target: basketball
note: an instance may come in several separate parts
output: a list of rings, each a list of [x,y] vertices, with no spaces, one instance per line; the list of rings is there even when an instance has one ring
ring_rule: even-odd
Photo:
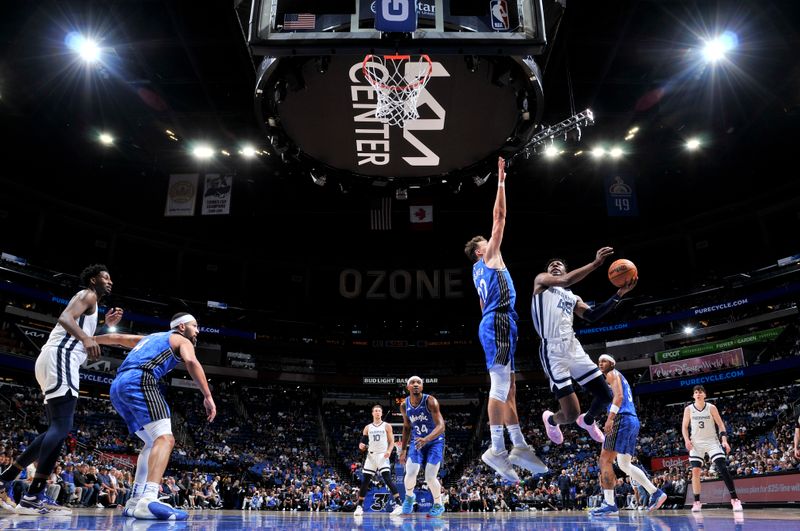
[[[638,271],[636,266],[632,261],[625,259],[618,259],[611,264],[608,271],[608,277],[612,284],[618,288],[623,286],[632,279],[638,276]]]

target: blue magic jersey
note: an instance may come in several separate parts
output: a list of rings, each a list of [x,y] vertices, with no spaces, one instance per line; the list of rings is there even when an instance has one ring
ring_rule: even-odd
[[[151,372],[157,381],[171,371],[181,360],[173,351],[170,346],[169,341],[172,334],[177,332],[169,331],[149,335],[142,339],[129,353],[118,369],[118,374],[126,370],[137,369]]]
[[[493,312],[507,312],[515,322],[518,318],[515,308],[516,294],[513,282],[507,269],[496,270],[488,267],[482,258],[473,265],[473,282],[482,302],[484,315]]]
[[[628,382],[622,374],[614,369],[622,385],[622,394],[623,400],[618,413],[621,414],[625,414],[637,416],[633,400],[631,389]]]
[[[413,407],[409,397],[406,398],[405,403],[406,413],[411,425],[411,441],[424,437],[433,432],[436,425],[432,415],[427,406],[429,395],[423,394],[419,406]],[[440,435],[436,440],[442,440],[444,435]]]

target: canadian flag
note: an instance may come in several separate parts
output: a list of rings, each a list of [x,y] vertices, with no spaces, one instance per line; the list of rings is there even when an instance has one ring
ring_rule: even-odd
[[[433,222],[433,205],[428,204],[426,205],[418,205],[410,205],[410,221],[412,229],[423,230],[432,228]]]

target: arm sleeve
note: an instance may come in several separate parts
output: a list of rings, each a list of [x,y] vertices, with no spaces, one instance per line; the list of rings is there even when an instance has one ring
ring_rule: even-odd
[[[603,317],[615,308],[621,300],[621,298],[615,294],[608,300],[584,311],[582,318],[588,322],[593,323]]]

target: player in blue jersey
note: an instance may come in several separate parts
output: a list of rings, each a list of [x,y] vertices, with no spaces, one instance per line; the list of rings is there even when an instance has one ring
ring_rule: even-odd
[[[514,307],[516,299],[514,285],[500,251],[505,228],[506,208],[505,181],[505,161],[501,156],[498,161],[498,189],[493,211],[493,223],[491,235],[488,241],[482,236],[476,236],[466,244],[465,252],[473,264],[473,282],[479,295],[482,312],[482,318],[479,328],[479,338],[484,351],[491,383],[487,405],[491,437],[491,446],[482,456],[482,460],[508,481],[518,482],[519,478],[512,465],[517,465],[536,473],[545,473],[547,468],[526,441],[520,428],[516,402],[515,370],[514,357],[517,341],[517,314]],[[505,448],[504,425],[508,432],[514,448],[509,452]]]
[[[132,497],[126,505],[123,514],[143,519],[162,519],[179,520],[187,518],[188,514],[157,501],[159,486],[175,442],[172,432],[169,408],[157,384],[158,380],[171,371],[181,361],[202,393],[208,422],[212,422],[216,415],[216,407],[210,391],[204,371],[195,354],[196,339],[199,331],[196,319],[188,313],[179,313],[172,317],[169,331],[143,336],[112,334],[96,337],[99,344],[120,344],[134,347],[118,369],[110,391],[112,404],[125,421],[130,432],[137,435],[145,443],[139,454]]]
[[[643,470],[631,463],[640,426],[633,401],[631,389],[625,377],[615,369],[615,359],[607,354],[602,354],[599,359],[598,365],[613,393],[612,401],[604,428],[605,438],[600,456],[600,478],[603,491],[603,500],[600,507],[592,511],[592,515],[600,516],[618,514],[619,510],[615,502],[614,491],[616,480],[613,468],[613,462],[616,457],[619,468],[647,490],[649,497],[648,511],[655,511],[666,501],[667,495],[653,484]]]
[[[634,278],[620,289],[607,301],[591,307],[569,289],[573,285],[601,266],[613,252],[612,247],[601,247],[592,262],[569,272],[565,260],[555,258],[548,261],[544,271],[535,277],[531,309],[534,327],[541,339],[540,360],[543,368],[548,377],[550,386],[559,403],[559,412],[544,411],[542,417],[548,438],[556,444],[563,444],[563,436],[559,425],[575,422],[589,433],[594,440],[603,443],[604,435],[594,420],[604,412],[612,398],[612,394],[599,369],[584,351],[573,330],[574,314],[591,323],[602,318],[618,305],[622,297],[634,288],[638,279]],[[590,392],[593,400],[586,414],[581,414],[580,403],[573,387],[573,380]]]
[[[405,467],[404,485],[405,489],[405,496],[402,508],[402,515],[412,514],[415,501],[414,490],[420,468],[424,465],[425,479],[434,501],[433,505],[427,517],[440,517],[444,511],[442,500],[441,485],[438,479],[438,474],[443,458],[445,443],[445,424],[438,402],[433,396],[423,393],[423,380],[418,376],[411,376],[406,383],[409,395],[401,405],[401,413],[403,417],[403,429],[401,443],[402,450],[398,458]]]

